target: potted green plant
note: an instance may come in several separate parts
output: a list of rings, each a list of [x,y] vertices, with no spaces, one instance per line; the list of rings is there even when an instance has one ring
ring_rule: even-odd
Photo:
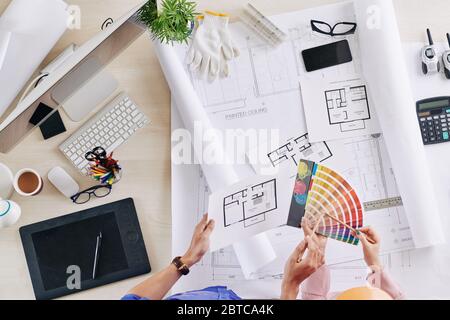
[[[198,13],[196,13],[196,3],[186,0],[162,0],[159,11],[156,0],[150,0],[142,7],[138,14],[141,21],[146,24],[151,32],[154,39],[157,39],[163,43],[182,42],[187,42],[193,30],[195,20]]]

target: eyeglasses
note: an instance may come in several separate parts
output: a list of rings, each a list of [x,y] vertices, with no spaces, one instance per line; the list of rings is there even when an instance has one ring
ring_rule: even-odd
[[[353,34],[355,33],[357,28],[357,24],[353,22],[342,22],[338,23],[333,26],[325,22],[316,20],[311,20],[311,26],[313,31],[323,34],[331,36],[341,36]]]
[[[109,195],[112,191],[112,186],[110,185],[101,185],[93,187],[92,187],[77,194],[71,197],[72,201],[77,204],[84,204],[90,201],[91,197],[94,196],[98,198],[103,198]]]

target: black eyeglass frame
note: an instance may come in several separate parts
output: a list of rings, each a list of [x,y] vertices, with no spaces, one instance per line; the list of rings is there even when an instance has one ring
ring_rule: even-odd
[[[356,32],[357,27],[357,23],[353,22],[341,22],[337,23],[333,26],[332,26],[326,22],[318,20],[311,20],[311,26],[313,31],[316,32],[327,35],[332,36],[343,36],[353,34]],[[352,26],[352,27],[349,31],[341,33],[335,33],[334,31],[338,25],[345,25]],[[320,29],[316,24],[320,24],[329,27],[330,31],[326,32]]]
[[[71,200],[76,204],[84,204],[90,201],[93,195],[97,198],[103,198],[111,194],[112,190],[112,186],[110,185],[99,185],[87,189],[76,194],[71,197]],[[104,188],[109,189],[109,191],[107,194],[100,196],[98,196],[95,192],[100,189],[101,189]],[[88,197],[87,201],[81,203],[77,202],[77,201],[82,194],[87,194],[89,195],[89,199]]]

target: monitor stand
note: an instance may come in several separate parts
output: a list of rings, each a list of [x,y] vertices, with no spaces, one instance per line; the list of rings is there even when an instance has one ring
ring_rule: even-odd
[[[76,71],[68,74],[51,92],[51,97],[58,105],[62,105],[62,107],[70,119],[75,122],[79,122],[86,118],[96,107],[110,98],[118,87],[118,82],[111,74],[104,69],[104,64],[96,57],[90,57],[85,60],[78,67]],[[44,69],[41,73],[50,73],[56,70],[68,57],[76,52],[77,48],[73,43],[67,49]]]
[[[70,97],[67,101],[63,102],[62,107],[70,119],[75,122],[79,122],[83,120],[99,105],[106,102],[118,88],[118,82],[108,71],[102,71],[90,80],[82,87]]]

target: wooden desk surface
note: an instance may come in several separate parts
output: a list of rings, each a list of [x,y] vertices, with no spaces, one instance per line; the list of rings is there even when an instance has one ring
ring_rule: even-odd
[[[38,129],[9,154],[0,155],[0,162],[7,164],[15,172],[21,168],[30,167],[36,169],[45,179],[45,187],[42,193],[34,198],[23,198],[15,194],[11,200],[18,202],[22,208],[23,214],[18,224],[8,229],[0,230],[0,299],[34,299],[32,288],[18,232],[20,226],[44,220],[131,196],[135,200],[153,270],[158,271],[171,261],[171,181],[170,144],[170,96],[168,88],[150,43],[147,37],[143,36],[108,67],[121,84],[120,89],[128,92],[151,119],[152,124],[144,129],[118,150],[115,154],[125,169],[123,181],[114,188],[113,194],[104,200],[94,200],[83,206],[74,205],[60,194],[46,179],[47,171],[56,166],[62,166],[84,187],[93,185],[92,181],[79,175],[56,147],[71,135],[82,123],[72,123],[62,112],[68,132],[44,142]],[[424,29],[432,26],[436,41],[444,41],[446,32],[450,32],[450,26],[447,21],[450,8],[450,0],[394,0],[403,41],[425,41]],[[72,42],[80,44],[98,32],[103,21],[109,17],[119,17],[138,4],[141,0],[67,0],[68,3],[80,6],[82,15],[82,30],[68,31],[62,38],[46,60],[48,62]],[[66,299],[118,299],[131,287],[144,278],[140,277],[70,296]],[[274,2],[270,0],[258,0],[258,4],[269,13],[276,14],[339,1],[333,0],[313,0],[303,1],[281,0]],[[240,11],[243,1],[237,0],[200,0],[199,10],[206,8],[236,14]],[[9,4],[10,0],[0,0],[0,13]]]

